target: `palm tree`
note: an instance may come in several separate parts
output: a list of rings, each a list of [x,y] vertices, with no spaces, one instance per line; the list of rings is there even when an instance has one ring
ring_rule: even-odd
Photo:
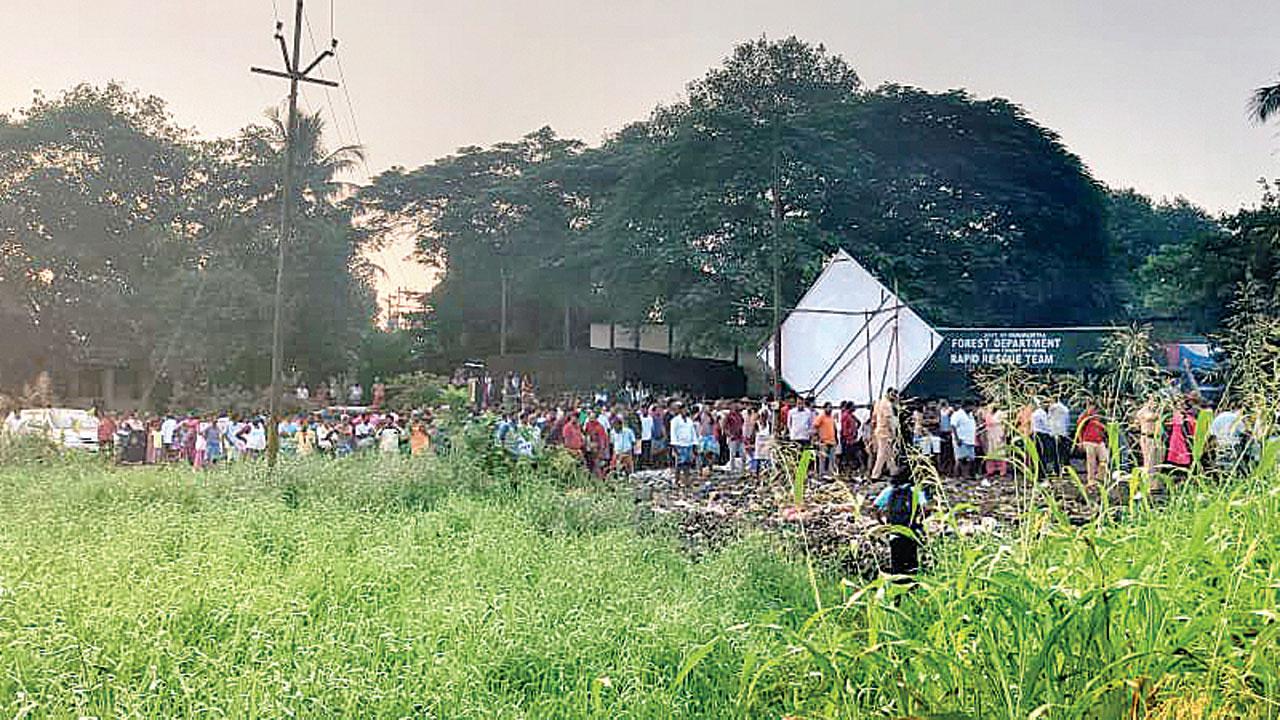
[[[325,123],[319,112],[312,114],[299,111],[296,144],[296,186],[300,194],[309,199],[329,202],[348,197],[355,189],[354,184],[338,180],[337,176],[357,169],[366,160],[363,146],[351,144],[329,151],[323,143]],[[286,120],[282,118],[279,108],[272,108],[267,114],[272,126],[274,138],[282,154],[286,135]]]
[[[1280,112],[1280,82],[1255,89],[1249,103],[1249,115],[1252,120],[1260,124],[1266,122]]]

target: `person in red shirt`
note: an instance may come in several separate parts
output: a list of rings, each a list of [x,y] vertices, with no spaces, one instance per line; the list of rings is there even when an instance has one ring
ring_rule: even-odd
[[[562,427],[562,440],[564,448],[580,460],[584,459],[585,438],[578,422],[578,412],[576,408],[567,414]]]
[[[859,448],[859,439],[860,423],[855,414],[853,403],[847,401],[842,403],[839,423],[840,439],[840,469],[845,472],[851,474],[857,471],[861,466]]]
[[[608,467],[611,453],[611,442],[609,433],[596,415],[592,415],[584,425],[585,445],[585,455],[588,469],[599,477],[603,478]]]
[[[734,401],[724,420],[724,430],[728,447],[728,461],[732,471],[742,474],[746,467],[746,461],[744,443],[744,420],[740,403]]]
[[[1077,437],[1086,457],[1086,489],[1096,488],[1099,477],[1107,477],[1108,455],[1106,442],[1107,436],[1106,426],[1097,412],[1095,403],[1090,402],[1077,422]]]
[[[99,420],[97,432],[97,436],[99,451],[109,457],[113,454],[117,425],[113,417],[109,414],[104,414]]]

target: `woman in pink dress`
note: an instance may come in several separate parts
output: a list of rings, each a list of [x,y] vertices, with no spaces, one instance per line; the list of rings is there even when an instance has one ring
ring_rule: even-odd
[[[1190,441],[1194,437],[1195,429],[1194,415],[1187,408],[1179,407],[1174,410],[1171,422],[1166,460],[1171,465],[1183,468],[1189,468],[1192,462],[1192,455]]]

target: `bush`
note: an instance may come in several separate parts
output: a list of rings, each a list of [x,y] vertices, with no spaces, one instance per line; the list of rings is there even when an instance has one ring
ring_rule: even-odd
[[[388,407],[399,412],[405,412],[420,408],[447,405],[454,407],[464,407],[467,403],[466,389],[452,387],[444,377],[425,372],[416,372],[396,376],[385,382],[387,391],[386,402]]]

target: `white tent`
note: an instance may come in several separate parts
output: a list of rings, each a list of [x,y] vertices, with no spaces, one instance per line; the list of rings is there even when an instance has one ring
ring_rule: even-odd
[[[940,345],[941,336],[843,249],[828,260],[823,271],[782,325],[782,377],[797,394],[814,396],[819,403],[849,401],[869,405],[889,388],[902,388],[914,378]],[[760,359],[772,370],[774,361],[773,339],[760,352]]]

